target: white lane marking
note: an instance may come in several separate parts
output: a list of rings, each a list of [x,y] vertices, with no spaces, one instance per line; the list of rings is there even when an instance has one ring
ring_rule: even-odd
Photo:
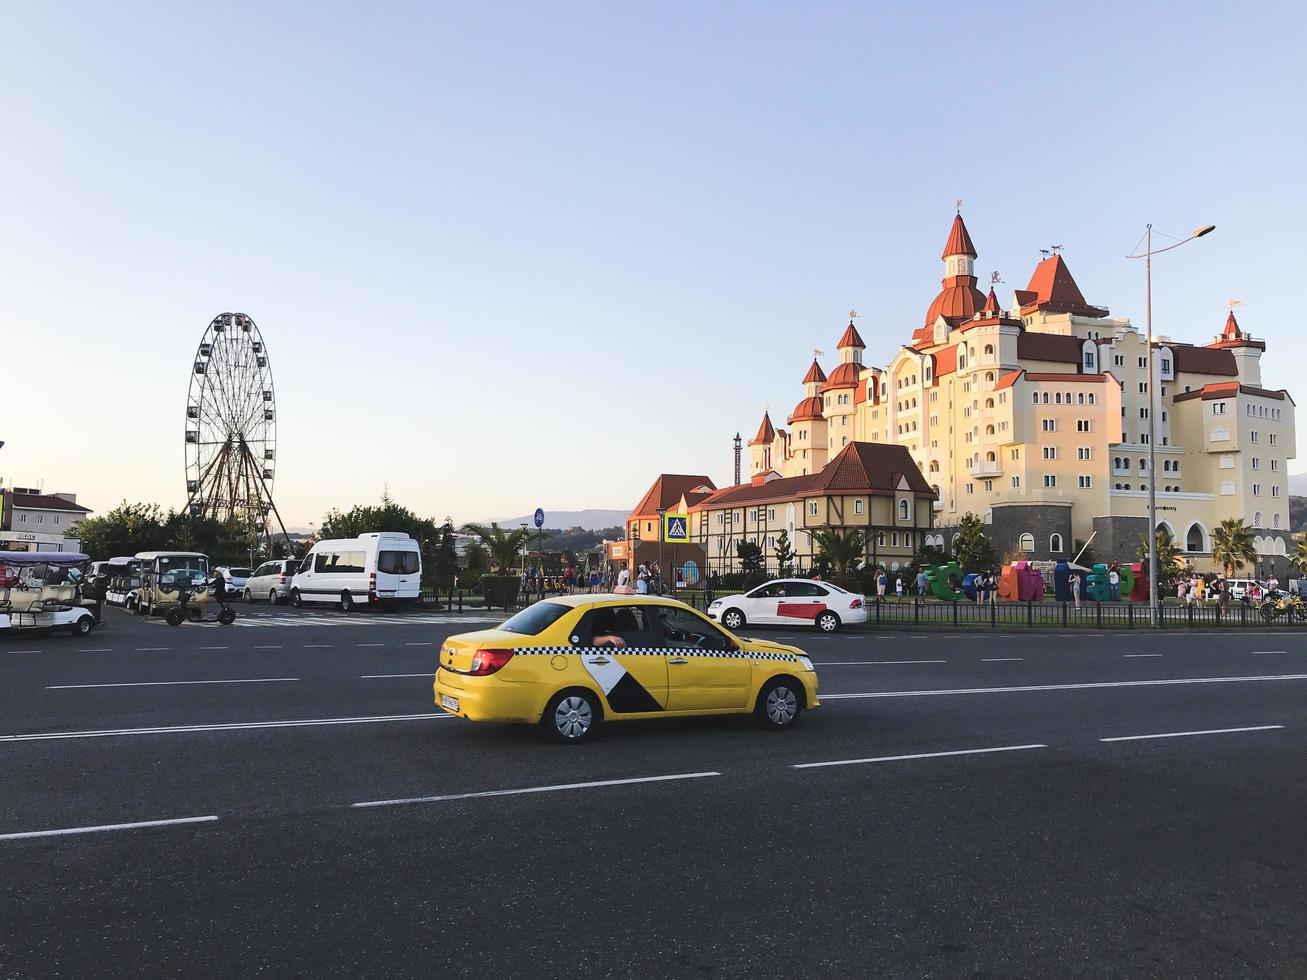
[[[433,645],[435,641],[416,641],[414,642],[407,642],[403,645],[408,646],[424,646]]]
[[[1222,729],[1177,732],[1102,738],[1098,741],[1107,743],[1207,735],[1275,730],[1284,729],[1284,725],[1265,725]]]
[[[1048,748],[1043,744],[1026,744],[1022,745],[926,753],[832,761],[791,765],[792,768],[805,769],[864,764],[985,754]]]
[[[281,721],[157,727],[126,729],[0,735],[0,742],[71,739],[137,735],[246,730],[364,724],[422,720],[438,720],[456,717],[443,712],[418,714],[287,720]]]
[[[330,648],[333,646],[329,644],[308,644],[306,645],[302,645],[301,649],[321,649]]]
[[[198,680],[112,683],[94,684],[53,685],[44,689],[49,690],[92,689],[161,686],[177,686],[215,684],[233,684],[287,682],[298,682],[301,678],[295,677]]]
[[[1257,651],[1251,651],[1251,655],[1285,655],[1289,651],[1281,650],[1261,650]]]
[[[282,649],[284,648],[280,645],[259,645],[254,647],[254,649],[259,650]]]
[[[112,652],[112,648],[87,648],[85,649],[80,649],[76,652],[85,653],[103,653]]]
[[[204,646],[196,648],[199,650],[204,651],[225,650],[230,649],[226,646]]]
[[[134,648],[134,652],[167,652],[172,648]]]
[[[1163,656],[1163,654],[1157,653],[1151,653],[1147,654],[1127,654],[1123,655],[1123,658],[1159,658]]]
[[[481,798],[543,793],[602,787],[694,779],[721,776],[719,771],[702,772],[563,784],[513,789],[485,791],[414,798],[359,802],[351,805],[355,808],[362,808],[423,803],[454,801]]]
[[[355,645],[357,647],[381,647],[387,645],[384,643],[360,643]]]
[[[982,658],[980,662],[987,662],[991,663],[996,662],[1016,662],[1023,661],[1025,658],[1013,657],[1011,658]]]
[[[825,662],[814,662],[814,666],[864,665],[902,665],[925,664],[942,664],[948,662],[945,660],[898,660],[896,661],[847,661]]]
[[[44,652],[41,650],[14,650],[8,652],[15,654],[38,654]]]
[[[198,817],[178,818],[62,829],[4,834],[0,834],[0,840],[12,840],[102,832],[199,823],[214,822],[218,820],[216,814]]]
[[[407,673],[374,675],[359,675],[359,679],[378,679],[401,678],[414,678],[418,677],[429,678],[433,678],[435,672],[431,671],[427,671],[420,673]]]
[[[821,694],[822,700],[937,696],[1079,690],[1157,686],[1288,681],[1307,680],[1307,674],[1290,674],[1286,675],[1263,675],[1099,682],[980,688],[920,690],[839,694]]]

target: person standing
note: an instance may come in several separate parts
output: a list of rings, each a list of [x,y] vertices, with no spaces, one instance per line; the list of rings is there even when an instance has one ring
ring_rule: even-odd
[[[636,588],[636,594],[646,595],[650,593],[650,574],[647,566],[642,563],[639,567],[637,575]]]
[[[1071,592],[1074,605],[1078,611],[1081,607],[1081,576],[1074,574],[1070,575]]]
[[[877,576],[876,583],[878,601],[883,602],[885,598],[888,583],[888,579],[883,565],[879,571]]]
[[[1196,601],[1196,605],[1200,608],[1204,607],[1205,596],[1207,589],[1207,583],[1204,576],[1198,576],[1195,583]]]
[[[1108,580],[1109,578],[1110,596],[1112,601],[1120,601],[1120,578],[1116,563],[1114,562],[1109,572]]]
[[[904,584],[902,574],[896,575],[895,588],[896,597],[897,601],[902,602],[904,595]]]
[[[597,567],[590,573],[590,592],[594,594],[599,592],[600,582],[600,577]]]
[[[917,573],[916,580],[917,595],[920,597],[926,597],[929,587],[929,578],[924,568]]]

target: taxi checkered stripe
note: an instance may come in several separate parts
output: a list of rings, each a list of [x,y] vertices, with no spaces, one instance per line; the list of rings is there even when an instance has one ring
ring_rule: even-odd
[[[656,648],[634,647],[590,647],[568,646],[545,646],[512,648],[513,655],[548,655],[601,654],[628,656],[676,656],[750,659],[797,662],[797,657],[789,654],[739,651],[717,651],[692,648],[660,647]]]

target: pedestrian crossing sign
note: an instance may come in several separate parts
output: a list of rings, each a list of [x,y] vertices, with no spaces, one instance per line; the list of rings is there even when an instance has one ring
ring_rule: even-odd
[[[664,541],[668,543],[689,543],[689,536],[688,515],[680,514],[665,514],[664,519]]]

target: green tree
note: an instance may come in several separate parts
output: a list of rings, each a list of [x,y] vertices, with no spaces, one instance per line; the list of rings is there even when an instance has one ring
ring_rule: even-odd
[[[1246,563],[1255,565],[1257,557],[1253,544],[1251,531],[1242,519],[1228,518],[1220,523],[1212,534],[1213,557],[1217,564],[1223,568],[1227,576],[1239,571]]]
[[[761,548],[756,543],[741,539],[737,544],[736,549],[742,572],[748,575],[755,575],[764,571],[764,558]]]
[[[947,563],[950,559],[946,551],[942,548],[929,545],[920,545],[914,553],[911,560],[911,564],[914,569],[937,567]]]
[[[167,545],[164,511],[158,504],[130,503],[125,501],[102,516],[81,520],[70,532],[70,536],[80,538],[82,551],[97,560],[133,555],[142,551],[164,549]]]
[[[793,564],[795,553],[790,541],[787,530],[783,529],[777,537],[774,548],[774,553],[778,563],[780,577],[789,577],[793,575]]]
[[[1169,531],[1165,526],[1160,526],[1155,533],[1157,553],[1157,583],[1158,595],[1162,596],[1174,590],[1182,571],[1179,560],[1180,552]],[[1146,575],[1148,559],[1148,543],[1146,538],[1141,538],[1136,554],[1137,560],[1143,563]]]
[[[1297,540],[1292,556],[1292,561],[1296,564],[1303,575],[1307,575],[1307,534],[1305,534]]]
[[[455,543],[455,532],[451,517],[447,517],[438,530],[438,537],[430,567],[432,572],[431,577],[439,589],[447,588],[452,584],[458,569],[458,558]]]
[[[529,532],[525,529],[519,528],[507,532],[493,522],[488,527],[477,524],[466,524],[463,528],[464,532],[476,535],[488,550],[491,562],[502,575],[519,565],[524,543],[528,540]]]
[[[840,529],[832,528],[815,532],[813,538],[820,554],[825,556],[837,573],[843,575],[856,570],[861,561],[865,545],[864,533],[859,529]]]
[[[975,514],[965,514],[959,524],[959,530],[953,540],[953,549],[959,565],[964,573],[996,570],[999,563],[997,554],[992,541],[985,532],[983,522]]]
[[[165,547],[173,550],[199,552],[208,556],[211,567],[226,565],[245,566],[251,562],[251,549],[252,539],[248,528],[236,517],[221,521],[180,511],[171,511],[165,522]]]
[[[481,575],[486,574],[489,568],[489,558],[484,545],[479,540],[470,542],[465,547],[464,558],[465,574],[460,575],[460,581],[474,583],[479,581]]]
[[[355,505],[347,511],[332,509],[323,519],[319,533],[320,538],[352,538],[362,534],[381,531],[407,534],[419,543],[422,558],[424,583],[437,579],[443,566],[439,551],[443,537],[443,528],[430,519],[417,516],[412,510],[397,503],[385,490],[378,505]]]
[[[1081,539],[1075,539],[1074,541],[1071,558],[1075,559],[1079,554],[1078,564],[1091,568],[1097,561],[1095,553],[1091,545],[1087,547],[1085,541]]]

